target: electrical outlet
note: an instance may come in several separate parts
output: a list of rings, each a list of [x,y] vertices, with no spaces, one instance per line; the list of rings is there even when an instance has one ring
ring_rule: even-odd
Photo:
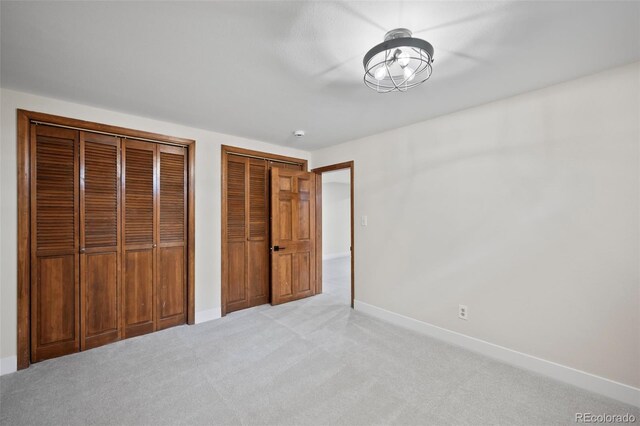
[[[467,320],[468,318],[468,307],[465,305],[460,304],[459,307],[458,316],[460,319]]]
[[[367,216],[361,216],[361,226],[367,226],[368,224],[368,220]]]

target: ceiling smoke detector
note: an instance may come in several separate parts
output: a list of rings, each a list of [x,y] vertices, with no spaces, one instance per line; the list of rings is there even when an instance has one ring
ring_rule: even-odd
[[[301,138],[305,136],[305,131],[303,130],[295,130],[293,133],[293,135],[297,138]]]

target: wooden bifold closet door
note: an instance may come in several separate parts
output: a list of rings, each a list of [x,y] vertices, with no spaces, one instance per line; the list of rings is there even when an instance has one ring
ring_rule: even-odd
[[[229,156],[227,164],[227,225],[226,229],[227,247],[227,265],[226,272],[227,293],[226,313],[237,310],[268,303],[269,299],[268,254],[268,232],[267,163],[263,160],[234,156]]]
[[[31,131],[31,318],[31,362],[38,361],[99,346],[122,339],[185,323],[187,318],[187,150],[183,147],[171,146],[64,128],[31,124]]]
[[[271,302],[270,269],[270,228],[269,213],[270,193],[269,174],[272,169],[299,171],[304,169],[303,164],[295,164],[227,153],[223,162],[224,178],[224,193],[223,214],[225,219],[222,231],[222,238],[226,245],[222,264],[224,293],[223,312],[227,313]]]
[[[186,319],[186,155],[185,148],[168,146],[133,140],[125,140],[124,158],[125,170],[123,190],[124,206],[124,258],[123,265],[124,287],[123,291],[124,307],[123,325],[125,337],[130,337],[184,323]]]

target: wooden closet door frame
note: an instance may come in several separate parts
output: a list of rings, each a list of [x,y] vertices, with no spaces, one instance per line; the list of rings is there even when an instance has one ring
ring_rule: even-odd
[[[187,186],[187,316],[187,324],[195,324],[195,170],[196,140],[182,138],[99,123],[25,110],[17,109],[17,148],[18,212],[17,235],[18,244],[17,277],[17,369],[24,369],[30,365],[31,347],[30,335],[31,329],[30,309],[31,289],[31,211],[30,199],[31,187],[31,123],[36,122],[52,126],[64,127],[76,130],[107,134],[123,138],[139,139],[162,144],[184,146],[187,150],[188,181]]]
[[[229,155],[236,155],[253,158],[263,159],[269,161],[292,163],[302,164],[303,171],[308,171],[308,160],[241,148],[226,145],[222,145],[221,148],[221,315],[225,317],[226,313],[227,296],[226,291],[227,284],[225,279],[228,267],[227,226],[227,160]],[[267,222],[268,227],[270,222]]]

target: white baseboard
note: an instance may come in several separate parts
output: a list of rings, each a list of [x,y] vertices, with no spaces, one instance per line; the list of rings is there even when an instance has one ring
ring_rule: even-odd
[[[343,252],[328,254],[323,254],[323,260],[329,260],[346,257],[349,257],[351,253],[348,250],[347,252]]]
[[[484,355],[537,373],[620,401],[629,404],[640,407],[640,389],[579,370],[504,347],[408,317],[356,300],[353,309],[394,324],[464,348]]]
[[[0,358],[0,375],[3,375],[12,373],[17,371],[17,356],[8,356],[10,357]]]
[[[217,319],[221,318],[221,307],[216,307],[216,308],[195,312],[195,324],[198,324]]]

